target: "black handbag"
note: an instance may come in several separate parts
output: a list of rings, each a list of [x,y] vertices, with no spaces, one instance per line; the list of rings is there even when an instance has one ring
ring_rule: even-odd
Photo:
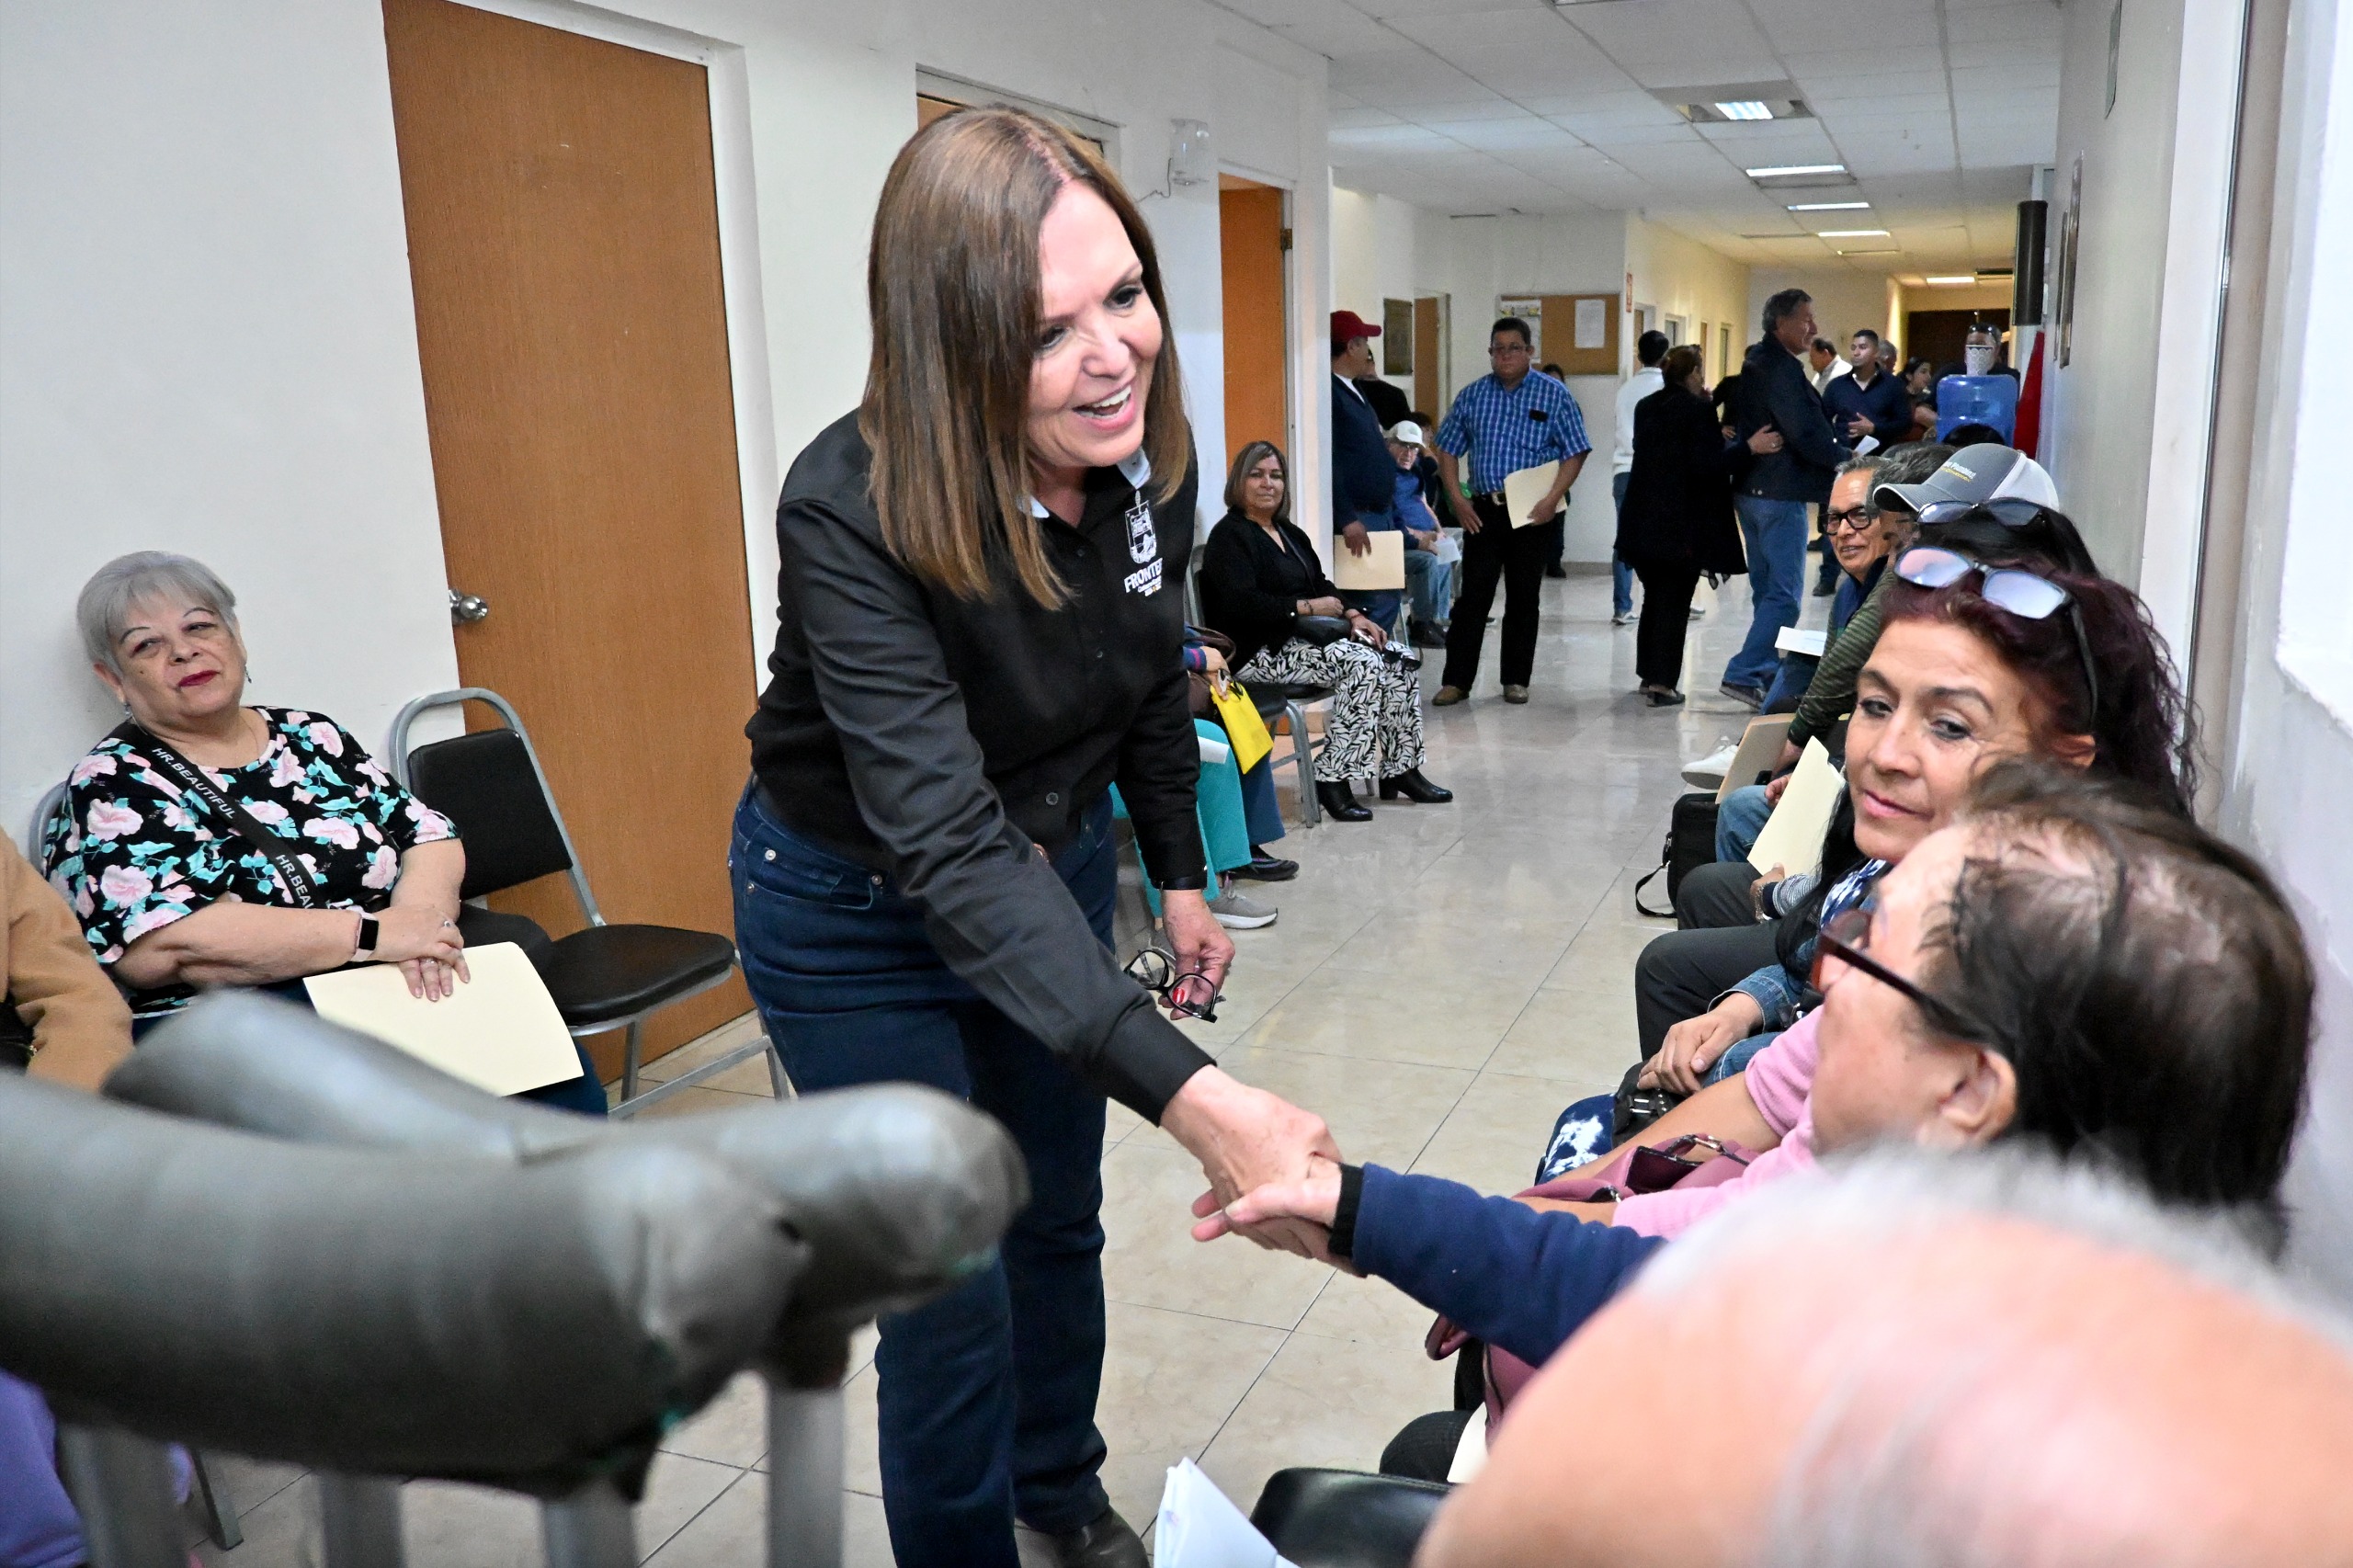
[[[1352,635],[1352,627],[1345,618],[1319,615],[1301,614],[1294,617],[1294,636],[1316,646],[1325,646]]]
[[[1713,791],[1696,791],[1680,796],[1673,806],[1669,828],[1663,844],[1661,864],[1635,884],[1634,895],[1637,913],[1653,917],[1672,917],[1675,914],[1672,902],[1685,876],[1697,868],[1715,861],[1717,797]],[[1669,902],[1667,909],[1654,909],[1643,904],[1642,891],[1664,871],[1665,875]]]

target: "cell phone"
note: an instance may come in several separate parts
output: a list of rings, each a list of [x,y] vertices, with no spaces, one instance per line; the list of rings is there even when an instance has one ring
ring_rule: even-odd
[[[1633,1152],[1626,1174],[1627,1186],[1633,1193],[1642,1194],[1664,1191],[1674,1187],[1688,1175],[1699,1167],[1700,1162],[1680,1157],[1649,1146],[1640,1146]]]

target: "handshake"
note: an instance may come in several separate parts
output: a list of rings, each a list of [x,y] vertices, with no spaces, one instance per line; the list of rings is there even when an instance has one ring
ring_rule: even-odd
[[[1199,1160],[1211,1186],[1193,1205],[1195,1239],[1206,1242],[1235,1232],[1262,1245],[1341,1267],[1327,1245],[1340,1194],[1340,1153],[1323,1119],[1267,1092],[1241,1083],[1213,1065],[1195,1073],[1165,1104],[1160,1126]]]
[[[1213,1190],[1201,1195],[1191,1210],[1198,1221],[1191,1230],[1196,1241],[1208,1242],[1232,1233],[1246,1234],[1260,1244],[1297,1253],[1354,1273],[1353,1267],[1329,1251],[1328,1244],[1342,1190],[1341,1165],[1337,1160],[1319,1154],[1311,1159],[1308,1173],[1299,1179],[1267,1181],[1226,1202]]]

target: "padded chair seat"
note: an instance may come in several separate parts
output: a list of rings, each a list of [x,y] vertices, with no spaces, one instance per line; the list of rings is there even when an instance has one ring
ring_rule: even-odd
[[[1304,683],[1291,683],[1281,687],[1250,691],[1254,705],[1264,719],[1282,716],[1288,702],[1312,703],[1333,696],[1333,688]]]
[[[1451,1489],[1445,1484],[1363,1472],[1299,1467],[1278,1471],[1267,1481],[1250,1518],[1282,1557],[1302,1568],[1409,1568],[1419,1541]]]
[[[727,937],[703,932],[650,925],[590,926],[558,940],[538,965],[567,1026],[623,1019],[724,976],[734,963],[734,947]]]

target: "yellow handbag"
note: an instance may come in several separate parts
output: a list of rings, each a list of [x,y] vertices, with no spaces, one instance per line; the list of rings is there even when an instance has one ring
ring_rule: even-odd
[[[1222,676],[1212,681],[1211,699],[1233,748],[1237,767],[1245,772],[1269,755],[1273,743],[1264,722],[1241,682]]]

